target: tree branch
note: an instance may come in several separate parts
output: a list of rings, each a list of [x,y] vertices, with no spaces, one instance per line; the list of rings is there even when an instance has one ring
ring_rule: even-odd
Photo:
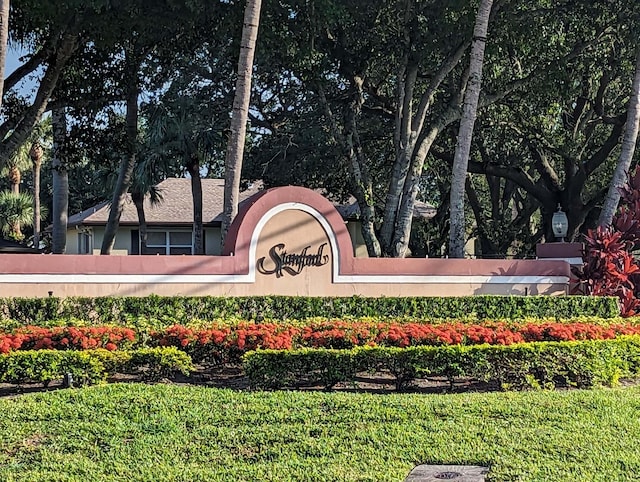
[[[9,122],[5,122],[0,128],[0,139],[4,139],[0,145],[0,167],[2,167],[13,152],[25,141],[29,134],[42,116],[46,109],[48,101],[54,90],[61,72],[75,51],[78,46],[78,36],[67,32],[61,39],[52,62],[46,71],[42,79],[33,103],[24,113],[21,119],[16,123],[12,133],[6,139],[7,132],[2,133],[2,129]]]
[[[620,124],[613,124],[612,130],[606,141],[590,159],[584,163],[583,167],[587,176],[591,174],[596,169],[605,162],[615,147],[619,144],[620,138],[624,129],[624,123]]]

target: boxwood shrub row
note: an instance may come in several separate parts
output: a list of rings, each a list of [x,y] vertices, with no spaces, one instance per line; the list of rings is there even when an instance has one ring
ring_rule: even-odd
[[[79,385],[93,384],[105,381],[107,377],[116,373],[135,374],[148,381],[156,381],[173,375],[179,372],[188,375],[193,368],[191,358],[185,353],[173,347],[147,348],[129,351],[109,351],[102,349],[78,351],[41,350],[19,351],[0,356],[0,383],[24,384],[29,383],[43,383],[46,387],[51,381],[63,379],[67,374],[71,374],[74,384]]]
[[[344,317],[398,317],[402,316],[440,318],[513,319],[529,317],[562,319],[580,316],[590,316],[610,318],[619,316],[620,311],[617,298],[610,297],[560,296],[480,296],[458,297],[385,297],[379,298],[355,297],[301,297],[279,296],[239,297],[171,297],[150,296],[136,297],[0,298],[0,320],[12,320],[25,324],[42,325],[52,320],[86,319],[94,323],[124,323],[133,318],[144,318],[165,320],[169,323],[184,323],[194,319],[206,321],[234,317],[250,320],[282,320],[321,317],[337,318]]]
[[[616,385],[620,378],[640,376],[640,337],[632,336],[608,340],[565,342],[543,342],[501,346],[490,345],[395,348],[381,347],[360,347],[350,350],[306,349],[290,351],[278,350],[260,350],[247,353],[243,360],[244,369],[253,387],[263,389],[293,388],[303,386],[321,386],[328,389],[341,382],[352,383],[358,373],[387,371],[395,377],[396,389],[403,390],[418,378],[444,377],[452,384],[461,378],[481,380],[506,390],[517,390],[568,386],[582,388],[604,385]]]

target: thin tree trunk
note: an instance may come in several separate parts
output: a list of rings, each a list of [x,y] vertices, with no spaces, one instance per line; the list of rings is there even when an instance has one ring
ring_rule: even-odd
[[[414,61],[410,62],[409,56],[406,52],[398,77],[397,91],[398,99],[398,109],[396,115],[396,122],[395,143],[396,157],[393,167],[388,187],[383,217],[383,223],[380,230],[380,240],[384,254],[393,256],[393,240],[396,229],[398,215],[402,198],[403,187],[411,165],[411,154],[415,147],[418,133],[411,128],[413,117],[413,93],[418,71],[418,66]]]
[[[424,139],[421,139],[419,147],[413,157],[409,171],[405,178],[400,204],[396,218],[396,228],[394,232],[393,241],[390,247],[392,256],[402,258],[407,256],[410,236],[413,218],[414,209],[425,159],[434,141],[444,127],[443,121],[436,122],[425,134]]]
[[[138,111],[138,95],[137,64],[131,59],[129,59],[128,72],[129,81],[126,103],[126,126],[127,152],[121,163],[118,178],[115,186],[108,219],[101,248],[101,255],[109,255],[113,247],[119,225],[119,221],[124,208],[125,199],[133,177],[133,173],[137,159],[137,133]]]
[[[32,146],[29,153],[32,161],[34,182],[33,189],[33,244],[36,249],[39,249],[40,243],[41,216],[40,199],[40,179],[43,151],[43,150],[39,143],[35,142]]]
[[[243,25],[236,86],[231,123],[231,133],[225,159],[225,172],[224,205],[222,228],[222,240],[223,244],[228,230],[238,211],[240,178],[242,166],[251,88],[253,62],[260,16],[261,0],[246,0],[246,4]]]
[[[344,116],[345,122],[344,132],[339,129],[332,110],[327,100],[323,89],[319,84],[316,89],[329,123],[331,135],[334,142],[339,145],[353,177],[353,195],[356,199],[361,213],[361,232],[363,236],[369,257],[380,257],[382,253],[381,247],[375,231],[375,206],[372,183],[368,167],[368,160],[362,150],[357,125],[357,118],[360,114],[364,99],[362,88],[362,77],[355,76],[351,79],[354,98],[347,108]]]
[[[357,121],[364,103],[363,78],[355,75],[352,80],[354,96],[345,116],[345,124],[346,128],[345,143],[346,156],[349,162],[355,185],[354,194],[359,205],[361,216],[361,230],[369,257],[380,257],[382,253],[380,244],[375,232],[375,207],[372,183],[368,168],[367,160],[363,152],[357,126]]]
[[[191,186],[193,205],[193,212],[194,216],[193,223],[194,247],[194,255],[204,255],[203,232],[203,201],[202,184],[200,172],[200,163],[197,154],[192,154],[190,160],[187,164],[187,169],[191,178]]]
[[[67,129],[65,112],[61,109],[53,109],[52,114],[53,142],[52,175],[53,177],[53,205],[52,252],[55,254],[64,254],[66,251],[66,237],[68,218],[68,209],[69,187],[67,166],[64,157],[64,146],[66,142],[66,137]]]
[[[640,46],[637,51],[636,62],[636,67],[629,104],[625,129],[620,155],[614,173],[598,222],[599,226],[609,226],[612,222],[620,200],[620,189],[626,182],[634,153],[637,140],[640,120]]]
[[[134,190],[131,194],[132,200],[137,212],[139,229],[140,249],[139,253],[142,255],[147,254],[147,228],[146,217],[144,209],[144,194],[138,190]]]
[[[5,65],[8,46],[8,28],[9,20],[10,0],[0,0],[0,108],[1,110],[4,91]]]
[[[464,98],[463,110],[455,153],[452,174],[452,182],[450,200],[450,230],[449,257],[464,258],[465,232],[464,199],[466,177],[474,125],[477,113],[478,100],[481,88],[482,72],[488,26],[493,0],[481,0],[476,19],[470,57],[469,78]]]
[[[24,237],[20,224],[18,222],[14,222],[12,225],[11,231],[12,231],[11,235],[15,241],[22,241]]]
[[[21,170],[16,166],[14,165],[9,168],[9,172],[8,174],[10,186],[10,191],[14,194],[18,195],[20,191],[21,175]]]

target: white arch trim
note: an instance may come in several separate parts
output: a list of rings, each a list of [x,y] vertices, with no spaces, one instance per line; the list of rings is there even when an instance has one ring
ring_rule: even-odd
[[[288,202],[277,205],[270,209],[261,217],[253,231],[250,243],[249,258],[249,275],[254,283],[255,279],[256,268],[257,246],[262,230],[269,220],[279,213],[289,210],[298,210],[308,213],[320,223],[328,237],[332,256],[332,278],[335,283],[335,277],[339,270],[339,254],[337,246],[337,239],[334,232],[326,218],[317,210],[313,207],[303,203],[297,202]]]

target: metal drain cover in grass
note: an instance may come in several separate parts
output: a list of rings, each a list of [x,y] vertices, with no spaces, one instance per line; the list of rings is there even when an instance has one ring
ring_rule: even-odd
[[[453,465],[419,465],[414,468],[405,480],[405,482],[439,482],[447,480],[458,482],[484,482],[486,474],[488,473],[488,468],[479,466]]]

